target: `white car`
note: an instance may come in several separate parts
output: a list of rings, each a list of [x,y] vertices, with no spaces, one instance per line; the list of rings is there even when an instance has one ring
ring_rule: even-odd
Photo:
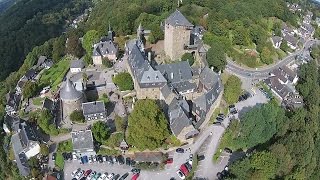
[[[109,180],[111,180],[113,178],[114,174],[115,173],[112,173],[108,175],[107,178]]]
[[[76,155],[77,154],[72,154],[73,160],[77,160],[78,159]]]
[[[79,179],[83,176],[84,172],[82,169],[81,171],[79,171],[75,177],[77,179]]]
[[[191,166],[192,165],[193,159],[193,154],[191,154],[190,153],[188,162]]]
[[[107,176],[106,174],[102,174],[98,179],[99,180],[104,180],[108,177]]]
[[[90,156],[88,156],[88,162],[90,163],[94,162],[92,160],[92,157]]]
[[[81,169],[79,167],[78,169],[72,172],[71,175],[73,177],[75,177],[80,170],[81,172]]]
[[[179,170],[176,172],[180,179],[185,179],[185,175]]]
[[[97,161],[96,156],[92,156],[93,162],[96,162]]]

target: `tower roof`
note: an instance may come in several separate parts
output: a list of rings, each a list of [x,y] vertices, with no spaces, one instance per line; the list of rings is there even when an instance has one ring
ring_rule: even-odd
[[[67,79],[65,85],[60,91],[60,96],[62,100],[74,100],[79,99],[83,96],[82,92],[76,90],[71,81],[69,80],[71,79]]]
[[[182,26],[191,27],[194,25],[190,23],[182,13],[178,10],[177,10],[169,16],[166,20],[166,24],[169,24],[173,26]]]

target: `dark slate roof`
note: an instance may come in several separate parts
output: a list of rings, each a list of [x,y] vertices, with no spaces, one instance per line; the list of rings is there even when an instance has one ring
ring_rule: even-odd
[[[77,60],[72,60],[70,64],[70,68],[84,68],[85,64],[84,66],[84,63],[82,59],[75,59]]]
[[[190,23],[182,13],[178,10],[177,10],[169,16],[165,21],[166,24],[169,24],[173,26],[178,26],[193,27],[193,24]]]
[[[282,41],[282,37],[276,36],[272,36],[271,38],[274,44],[280,43]]]
[[[76,90],[74,86],[70,80],[68,79],[67,79],[64,86],[60,91],[60,96],[62,100],[76,100],[82,98],[83,96],[82,92]]]
[[[172,91],[168,85],[167,84],[163,86],[160,90],[165,99],[172,93]]]
[[[175,97],[170,104],[168,110],[168,114],[170,126],[170,128],[172,132],[175,136],[178,136],[184,128],[189,126],[192,125],[191,121],[188,116],[189,112],[190,112],[190,108],[186,100],[177,100]]]
[[[194,104],[202,109],[202,110],[206,112],[209,111],[209,110],[211,106],[215,101],[219,94],[221,90],[221,88],[219,88],[219,83],[216,83],[213,88],[196,99],[194,100]]]
[[[203,69],[202,70],[200,74],[200,78],[199,79],[202,84],[207,88],[205,89],[209,89],[213,88],[216,83],[219,83],[219,78],[218,74],[211,70],[210,68],[206,67]]]
[[[86,115],[101,113],[105,113],[105,106],[104,102],[100,101],[93,101],[95,102],[82,103],[83,114]]]
[[[161,152],[136,152],[134,153],[135,159],[134,157],[135,161],[142,162],[163,162],[163,153]]]
[[[278,68],[274,70],[270,73],[272,74],[277,78],[281,80],[283,82],[287,82],[288,78],[287,80],[285,73],[279,68]]]
[[[296,46],[298,42],[298,39],[295,37],[290,35],[286,35],[282,38],[284,38],[284,40],[291,44],[291,45]]]
[[[19,129],[20,119],[18,116],[16,117],[8,115],[5,115],[4,120],[4,122],[10,131],[17,132],[18,132]]]
[[[7,105],[12,107],[15,108],[16,111],[20,103],[21,99],[21,95],[11,92],[10,92],[6,94]]]
[[[24,123],[21,123],[21,129],[19,133],[20,140],[22,145],[24,148],[28,146],[30,141],[38,141],[38,138],[35,132],[35,131],[32,126],[28,125],[25,121]]]
[[[196,83],[193,83],[188,81],[184,81],[182,82],[174,83],[170,84],[173,86],[171,87],[174,87],[177,92],[182,92],[182,93],[189,90],[193,90],[196,89],[197,86]]]
[[[20,175],[24,176],[28,176],[30,173],[30,169],[28,165],[26,157],[24,153],[20,153],[23,151],[23,147],[22,147],[20,139],[18,133],[17,133],[13,135],[12,134],[11,141],[12,145],[16,162],[17,166],[19,170]]]
[[[118,48],[116,44],[112,41],[110,40],[106,40],[108,41],[102,41],[94,45],[93,56],[104,56],[108,54],[117,54]]]
[[[28,79],[32,79],[36,74],[36,73],[35,69],[32,68],[30,69],[26,72],[25,77]]]
[[[290,69],[286,66],[282,66],[280,69],[285,73],[288,79],[288,80],[292,82],[297,75],[297,73]]]
[[[49,110],[53,110],[54,108],[54,102],[51,100],[47,98],[46,97],[43,103],[43,106],[42,107]]]
[[[156,66],[156,69],[159,70],[168,81],[168,82],[173,83],[178,83],[184,81],[188,81],[192,79],[192,70],[188,62],[186,61],[180,61],[180,62],[169,64],[164,64]]]
[[[81,151],[85,151],[89,149],[94,149],[93,138],[92,131],[90,130],[87,130],[83,131],[71,132],[72,137],[73,149],[76,150]]]
[[[269,77],[269,78],[265,80],[265,83],[278,94],[281,98],[285,99],[285,98],[290,92],[289,88],[286,86],[280,83],[277,77]]]

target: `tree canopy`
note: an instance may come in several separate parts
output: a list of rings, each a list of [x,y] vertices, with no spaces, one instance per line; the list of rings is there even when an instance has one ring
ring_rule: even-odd
[[[190,53],[187,53],[183,54],[183,56],[181,58],[182,61],[188,61],[188,62],[190,65],[191,67],[193,64],[195,59],[194,58],[192,54]]]
[[[98,142],[102,144],[110,137],[110,130],[107,126],[105,122],[99,121],[97,122],[95,122],[92,127],[92,131],[94,139]]]
[[[224,92],[223,96],[226,101],[228,104],[232,104],[237,102],[242,91],[241,86],[242,82],[241,81],[237,76],[233,75],[231,75],[228,79],[224,87]]]
[[[85,122],[85,118],[83,114],[82,110],[77,110],[73,111],[70,115],[70,119],[72,122],[76,122],[81,123]]]
[[[113,82],[118,86],[120,91],[133,90],[133,82],[132,78],[130,74],[126,72],[122,72],[113,77]]]
[[[169,136],[168,123],[167,119],[166,119],[164,114],[154,100],[147,99],[145,100],[139,100],[135,103],[134,108],[128,119],[128,143],[141,150],[149,149],[152,150],[160,147]]]
[[[22,93],[24,98],[28,99],[29,98],[33,97],[37,94],[38,90],[38,87],[36,83],[31,81],[27,81],[24,86],[23,89]]]

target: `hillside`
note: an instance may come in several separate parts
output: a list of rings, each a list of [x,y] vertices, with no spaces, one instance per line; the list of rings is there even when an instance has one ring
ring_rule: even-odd
[[[0,15],[2,13],[16,2],[16,0],[0,0]]]

